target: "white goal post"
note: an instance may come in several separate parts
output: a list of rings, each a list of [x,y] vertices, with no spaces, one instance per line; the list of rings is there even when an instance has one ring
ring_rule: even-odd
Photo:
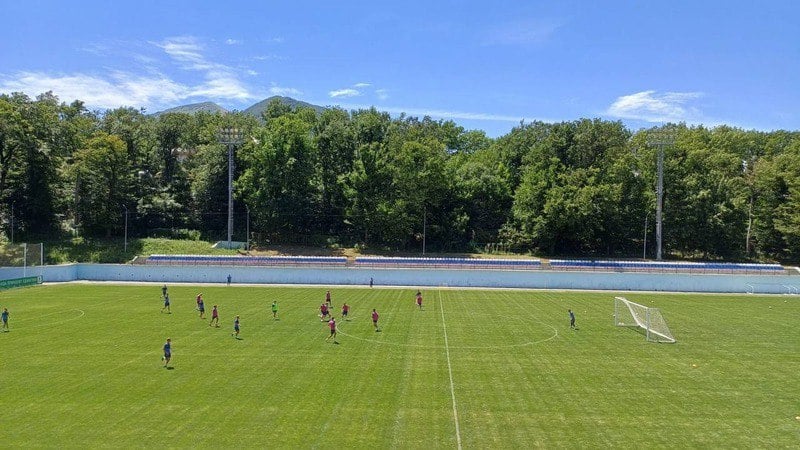
[[[615,297],[614,302],[614,320],[616,326],[636,327],[644,330],[647,341],[654,342],[675,343],[676,341],[669,328],[659,309],[649,307],[632,302],[623,297]]]

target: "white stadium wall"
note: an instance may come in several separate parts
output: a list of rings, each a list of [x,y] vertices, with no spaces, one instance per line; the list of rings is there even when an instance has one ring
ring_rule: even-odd
[[[225,283],[227,276],[231,275],[233,284],[270,284],[367,285],[372,277],[376,286],[415,286],[489,287],[626,291],[648,291],[797,294],[800,289],[800,275],[688,274],[551,271],[542,270],[524,271],[502,270],[402,269],[384,269],[343,267],[331,268],[249,267],[223,266],[160,266],[109,264],[71,264],[65,265],[18,268],[0,268],[0,279],[42,275],[44,282],[62,282],[79,280],[172,283]]]

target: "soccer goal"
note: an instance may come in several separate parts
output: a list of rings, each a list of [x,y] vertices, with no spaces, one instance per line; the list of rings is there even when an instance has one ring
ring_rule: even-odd
[[[614,302],[614,318],[616,326],[621,326],[642,328],[645,331],[646,339],[651,342],[656,342],[675,343],[676,341],[659,309],[649,307],[632,302],[623,297],[615,297]]]

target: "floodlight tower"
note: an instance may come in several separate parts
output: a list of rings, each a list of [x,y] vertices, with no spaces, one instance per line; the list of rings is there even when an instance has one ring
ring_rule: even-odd
[[[663,175],[664,153],[665,148],[673,145],[674,141],[674,137],[672,133],[662,127],[661,129],[648,133],[647,141],[648,145],[658,148],[657,167],[657,181],[656,192],[657,196],[656,213],[656,237],[657,244],[656,260],[662,260],[662,216],[663,194]]]
[[[220,130],[219,135],[219,142],[227,145],[228,155],[228,209],[227,232],[227,247],[229,250],[232,246],[233,222],[233,183],[234,161],[234,147],[242,142],[243,138],[243,130],[231,127],[225,127]]]

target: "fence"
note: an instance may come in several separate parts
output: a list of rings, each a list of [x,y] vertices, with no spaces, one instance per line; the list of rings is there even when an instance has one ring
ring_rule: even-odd
[[[5,244],[0,247],[0,266],[7,267],[22,267],[24,268],[44,265],[44,252],[42,243],[23,243],[19,244]]]

